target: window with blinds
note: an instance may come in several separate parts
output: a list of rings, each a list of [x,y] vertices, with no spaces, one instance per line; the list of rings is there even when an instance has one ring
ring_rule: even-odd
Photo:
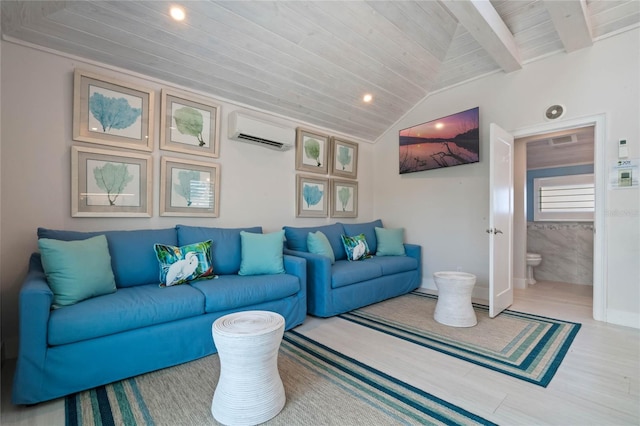
[[[534,179],[534,221],[593,221],[595,206],[595,187],[593,174],[562,176]]]

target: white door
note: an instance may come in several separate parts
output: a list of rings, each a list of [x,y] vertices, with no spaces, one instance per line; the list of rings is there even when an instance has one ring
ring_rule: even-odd
[[[489,236],[490,256],[490,269],[489,314],[492,319],[513,303],[513,274],[512,270],[513,258],[513,243],[512,239],[513,221],[513,154],[514,140],[513,136],[493,123],[490,126],[490,202],[489,225],[487,232]]]

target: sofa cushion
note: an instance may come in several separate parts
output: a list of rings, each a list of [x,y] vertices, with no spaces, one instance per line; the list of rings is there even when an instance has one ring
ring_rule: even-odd
[[[154,243],[173,245],[178,245],[175,228],[125,231],[86,232],[53,230],[38,227],[38,237],[69,241],[86,239],[93,236],[104,234],[107,238],[113,271],[117,287],[120,288],[157,283],[159,272],[158,263],[153,248]]]
[[[358,261],[370,258],[371,254],[364,234],[358,234],[360,235],[350,236],[343,235],[342,238],[343,243],[347,256],[347,260],[352,261]]]
[[[415,258],[407,256],[385,256],[381,257],[375,256],[365,262],[371,262],[380,266],[382,271],[382,275],[390,275],[403,272],[416,270],[418,267],[418,262]]]
[[[377,250],[377,241],[375,231],[375,227],[383,227],[382,221],[379,219],[374,221],[365,223],[341,223],[344,229],[344,234],[349,235],[353,235],[364,234],[368,244],[371,253],[375,253]]]
[[[346,259],[346,254],[342,242],[341,237],[345,232],[342,224],[336,223],[336,224],[311,227],[291,227],[287,226],[283,227],[285,231],[286,244],[288,249],[297,251],[308,252],[307,243],[307,236],[309,232],[313,232],[320,231],[325,234],[331,245],[336,260]]]
[[[178,320],[204,314],[204,295],[199,291],[187,285],[160,288],[156,282],[152,284],[119,289],[114,293],[86,300],[81,303],[56,310],[51,313],[49,321],[48,341],[49,345],[61,345],[86,340],[130,330]]]
[[[210,279],[214,277],[214,270],[212,264],[212,243],[210,239],[206,241],[192,244],[179,247],[161,244],[155,244],[154,249],[159,264],[160,274],[159,279],[161,287],[183,284],[183,283],[200,279]]]
[[[75,304],[85,299],[115,292],[116,288],[107,241],[105,235],[99,235],[85,240],[71,241],[66,241],[43,238],[38,240],[42,264],[48,283],[54,295],[53,300],[53,308]]]
[[[359,262],[351,262],[347,260],[336,261],[336,263],[332,266],[331,281],[331,287],[336,288],[343,287],[352,284],[376,278],[382,276],[382,269],[380,265],[370,261],[373,259],[369,259]]]
[[[237,274],[240,268],[241,260],[241,244],[240,231],[262,234],[262,227],[233,228],[198,227],[183,225],[176,225],[179,246],[195,243],[201,241],[212,240],[212,246],[213,266],[216,274]]]
[[[376,256],[405,256],[404,241],[404,228],[392,229],[375,227],[375,231],[377,240],[377,251],[375,252]]]
[[[298,277],[288,274],[278,274],[274,275],[258,275],[250,276],[228,275],[220,275],[216,280],[199,281],[191,283],[192,287],[202,292],[206,298],[205,309],[207,313],[226,311],[264,303],[280,299],[297,294],[301,289]]]
[[[260,234],[250,233],[243,231],[240,232],[241,240],[241,263],[238,275],[258,275],[281,274],[285,273],[283,262],[283,249],[284,231],[280,231],[266,234]]]
[[[331,262],[331,264],[335,263],[335,256],[332,248],[330,243],[325,234],[320,231],[314,232],[309,232],[307,238],[307,248],[310,253],[317,254],[325,256],[329,258]]]

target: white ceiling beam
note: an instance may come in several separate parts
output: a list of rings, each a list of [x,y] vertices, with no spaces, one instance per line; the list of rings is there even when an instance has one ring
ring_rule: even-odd
[[[593,42],[592,32],[585,0],[545,0],[544,5],[548,12],[552,20],[554,26],[562,42],[567,53],[587,47],[591,46]]]
[[[519,51],[513,35],[495,9],[488,0],[456,0],[454,1],[442,1],[443,5],[450,11],[457,20],[491,56],[506,73],[522,69]]]

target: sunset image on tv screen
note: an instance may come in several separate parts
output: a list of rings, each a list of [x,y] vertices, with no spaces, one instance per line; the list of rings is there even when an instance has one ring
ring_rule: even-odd
[[[479,107],[404,129],[399,131],[399,173],[402,174],[478,162],[479,158]]]

